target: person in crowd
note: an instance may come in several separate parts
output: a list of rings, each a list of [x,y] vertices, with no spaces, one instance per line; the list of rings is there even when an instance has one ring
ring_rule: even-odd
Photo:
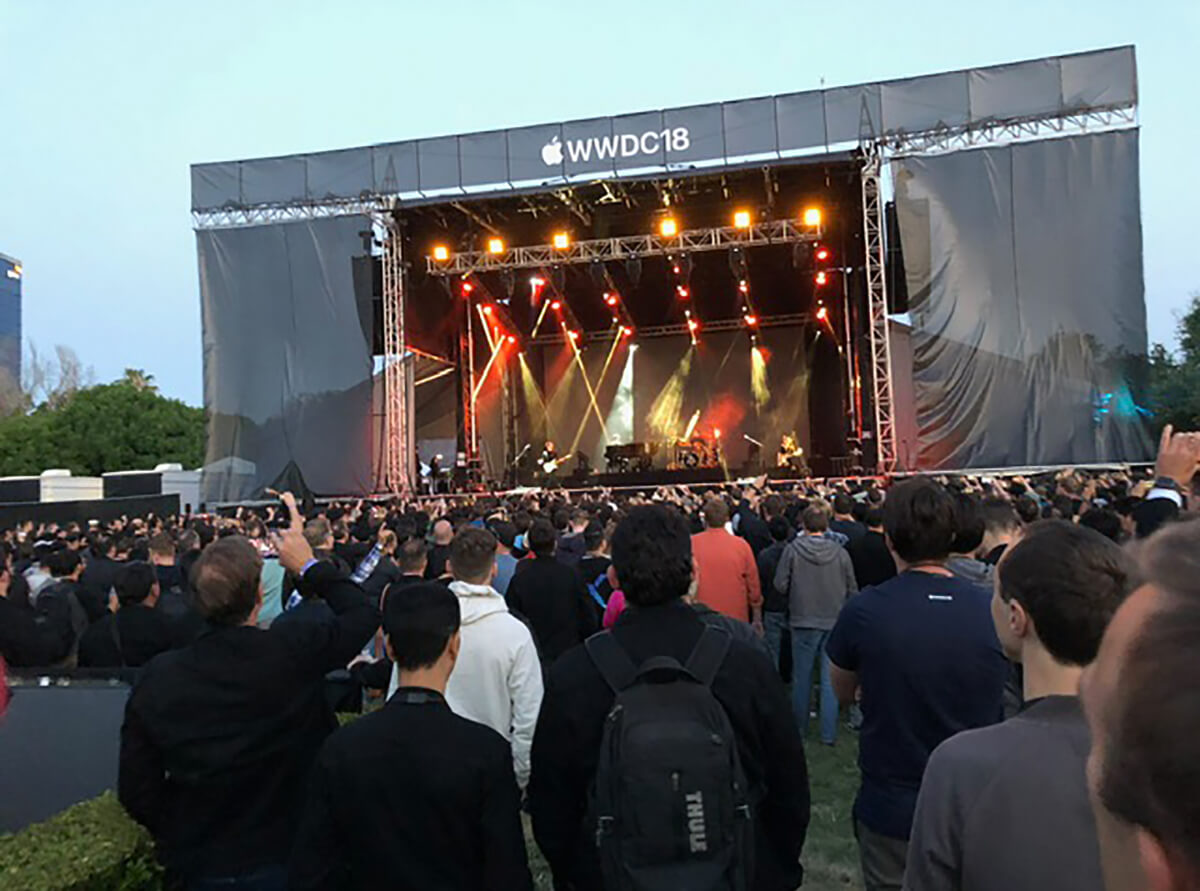
[[[399,539],[393,530],[381,526],[377,534],[375,545],[356,570],[356,582],[363,569],[368,569],[360,583],[365,593],[377,602],[387,587],[401,578],[403,572],[396,562],[395,557],[399,544]]]
[[[338,555],[335,549],[335,541],[332,525],[327,517],[319,516],[308,520],[304,527],[304,535],[317,559],[332,563],[339,572],[348,575],[352,572],[352,568],[348,562]]]
[[[552,525],[544,520],[537,520],[529,532],[529,542],[535,558],[521,562],[511,581],[506,599],[510,609],[528,621],[536,641],[543,665],[549,665],[569,648],[579,643],[598,628],[599,622],[584,583],[577,569],[578,560],[571,566],[556,560],[557,537]]]
[[[144,668],[130,696],[121,733],[118,795],[126,810],[155,836],[162,860],[188,887],[272,890],[286,888],[286,871],[307,776],[320,746],[337,724],[323,699],[324,673],[349,663],[379,626],[379,612],[331,563],[317,560],[303,533],[302,521],[289,496],[292,522],[276,543],[282,564],[325,599],[337,619],[328,623],[293,623],[264,632],[254,626],[262,595],[261,557],[249,541],[239,536],[222,537],[205,549],[192,569],[197,606],[213,628],[189,646],[159,655]]]
[[[507,521],[499,520],[490,524],[489,528],[497,540],[497,554],[496,559],[497,571],[493,586],[503,596],[507,595],[508,588],[518,565],[518,560],[513,554],[514,545],[517,533],[515,525]]]
[[[110,607],[108,601],[100,608],[93,606],[91,612],[84,606],[85,596],[79,583],[83,568],[79,553],[60,547],[43,560],[51,576],[51,582],[40,588],[33,600],[39,622],[49,629],[55,638],[69,640],[67,650],[53,663],[53,667],[70,669],[77,666],[79,642],[90,623],[106,615]]]
[[[1144,583],[1124,602],[1107,629],[1095,661],[1083,672],[1080,695],[1092,734],[1087,771],[1088,787],[1097,825],[1102,869],[1108,891],[1190,891],[1200,884],[1200,724],[1200,697],[1192,680],[1200,673],[1200,524],[1195,519],[1169,526],[1152,536],[1139,551],[1139,566]]]
[[[913,823],[904,886],[912,891],[1008,891],[1019,888],[1102,888],[1102,880],[1095,823],[1089,805],[1085,774],[1090,737],[1078,696],[1080,676],[1096,655],[1103,633],[1116,610],[1136,585],[1137,569],[1131,558],[1111,541],[1092,530],[1056,519],[1035,523],[998,563],[992,606],[993,622],[1006,655],[1023,666],[1024,709],[1003,723],[954,735],[934,750],[924,774]]]
[[[18,597],[15,590],[17,579],[12,570],[9,556],[4,553],[0,568],[0,657],[12,668],[50,666],[64,659],[74,643],[74,630],[70,621],[50,622],[31,607],[27,597]]]
[[[855,501],[849,494],[839,493],[834,496],[832,504],[834,516],[829,525],[829,529],[846,537],[848,544],[856,541],[866,535],[867,527],[853,516]]]
[[[38,602],[45,596],[70,594],[83,610],[89,623],[97,621],[110,611],[113,593],[111,587],[101,595],[93,588],[85,588],[81,581],[86,569],[78,553],[61,545],[45,558],[44,562],[51,575],[51,583],[39,590],[37,597]],[[119,563],[115,565],[118,571],[122,567]]]
[[[183,574],[176,562],[176,547],[170,536],[165,533],[159,533],[149,540],[149,556],[159,587],[160,592],[154,603],[155,610],[162,615],[170,627],[177,643],[188,643],[203,631],[204,619],[195,609]],[[278,587],[275,592],[278,602]],[[118,601],[121,593],[117,589]]]
[[[1083,513],[1079,519],[1079,525],[1093,529],[1111,541],[1119,543],[1123,541],[1124,534],[1120,515],[1114,510],[1107,508],[1092,507]]]
[[[796,720],[802,734],[807,731],[814,667],[819,677],[820,738],[823,745],[835,744],[839,711],[832,685],[826,647],[830,632],[848,598],[858,590],[851,561],[846,549],[824,537],[829,525],[828,514],[821,508],[812,504],[803,513],[804,534],[796,538],[783,552],[774,579],[774,587],[788,596],[793,666],[793,704]]]
[[[1037,521],[1041,518],[1041,506],[1036,497],[1029,495],[1023,495],[1014,499],[1013,504],[1013,508],[1017,514],[1023,526],[1027,526]]]
[[[781,515],[773,516],[767,524],[772,543],[758,554],[757,561],[760,583],[760,589],[763,593],[763,613],[764,639],[773,664],[778,667],[780,663],[780,653],[784,632],[788,623],[788,593],[775,586],[776,573],[786,548],[793,537],[793,529]]]
[[[606,576],[611,560],[608,554],[608,543],[604,525],[598,521],[592,520],[582,533],[586,554],[579,560],[578,568],[579,574],[585,584],[600,585],[602,578]]]
[[[437,889],[507,889],[532,891],[520,818],[520,797],[508,742],[494,730],[454,713],[445,696],[462,645],[459,599],[442,584],[423,582],[406,587],[403,596],[387,598],[383,623],[389,654],[396,664],[399,686],[383,708],[341,729],[324,743],[313,771],[290,865],[290,889],[360,889],[367,891],[397,886]]]
[[[1006,550],[1020,538],[1022,522],[1011,502],[1001,498],[991,497],[983,500],[981,507],[984,524],[984,537],[978,552],[982,561],[991,566],[996,566]]]
[[[453,524],[449,520],[441,519],[433,524],[432,531],[432,537],[433,543],[427,555],[426,574],[426,580],[437,580],[449,576],[448,561],[451,543],[455,537]]]
[[[51,583],[52,579],[49,571],[45,565],[45,560],[54,550],[52,542],[47,542],[38,541],[33,544],[33,560],[23,569],[23,577],[29,590],[31,598],[35,598],[42,588]]]
[[[569,566],[575,567],[586,554],[587,549],[584,534],[590,521],[588,514],[580,508],[570,511],[567,526],[558,539],[556,550],[556,559]]]
[[[735,534],[744,539],[751,548],[756,557],[772,543],[767,521],[756,511],[761,499],[755,490],[751,490],[746,496],[739,499],[732,521]],[[763,588],[764,597],[767,591]]]
[[[982,546],[985,534],[985,520],[978,500],[969,494],[959,492],[955,495],[956,529],[955,539],[951,547],[951,554],[945,565],[955,576],[980,585],[991,586],[992,566],[975,556]]]
[[[176,563],[176,545],[168,534],[159,532],[148,541],[149,561],[153,567],[160,587],[163,592],[182,589],[183,581],[179,568]]]
[[[883,507],[874,505],[867,508],[864,518],[864,524],[867,530],[865,534],[847,544],[846,548],[854,569],[855,577],[859,589],[881,584],[894,577],[897,573],[895,561],[887,545],[883,529]]]
[[[954,733],[995,723],[1002,715],[1002,695],[1009,669],[991,620],[990,591],[957,577],[946,566],[956,534],[955,500],[944,488],[925,478],[913,478],[892,487],[884,506],[884,531],[900,571],[895,579],[862,591],[844,606],[827,643],[833,689],[842,703],[850,704],[861,694],[862,723],[859,758],[862,779],[853,810],[865,891],[901,888],[912,820],[925,764],[934,748]]]
[[[594,830],[586,811],[589,789],[597,769],[600,741],[614,695],[582,644],[567,652],[549,671],[546,696],[535,739],[529,803],[535,837],[553,872],[556,887],[587,891],[602,888]],[[761,653],[734,639],[712,683],[712,693],[725,710],[733,728],[747,781],[757,792],[753,810],[756,859],[754,891],[780,891],[797,887],[802,878],[799,859],[809,820],[810,801],[803,746],[781,680]],[[635,506],[616,529],[611,543],[615,582],[632,604],[609,633],[636,665],[661,654],[685,663],[706,626],[699,615],[684,602],[694,578],[692,541],[685,518],[666,506]]]
[[[398,548],[396,560],[401,575],[388,585],[387,592],[399,590],[418,583],[423,580],[427,580],[428,558],[428,547],[423,538],[415,536],[403,542]]]
[[[108,608],[110,596],[121,564],[118,558],[118,542],[116,537],[101,533],[96,533],[91,537],[86,564],[76,580],[82,591],[77,594],[90,622],[98,620]]]
[[[496,538],[486,530],[468,527],[455,536],[450,547],[449,565],[454,577],[449,587],[459,600],[462,625],[460,651],[444,696],[454,713],[492,728],[510,743],[515,776],[522,790],[528,783],[533,735],[543,696],[543,681],[537,651],[529,628],[509,612],[504,598],[490,585],[495,573]],[[399,687],[399,675],[394,667],[388,693],[389,699]]]
[[[180,638],[180,634],[165,613],[155,608],[160,596],[161,586],[154,566],[143,562],[132,562],[120,567],[114,586],[119,606],[117,611],[106,615],[90,625],[81,638],[79,646],[79,666],[90,668],[139,668],[155,656],[171,648]]]
[[[711,498],[704,505],[702,512],[705,530],[693,536],[692,551],[695,559],[698,588],[697,599],[719,612],[741,621],[751,622],[758,632],[763,634],[762,617],[762,598],[757,567],[753,552],[746,541],[733,535],[725,528],[730,519],[728,504],[722,498]]]

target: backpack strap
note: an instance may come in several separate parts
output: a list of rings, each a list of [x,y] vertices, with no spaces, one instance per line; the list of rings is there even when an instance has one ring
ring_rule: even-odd
[[[638,669],[609,631],[604,631],[591,635],[585,642],[585,648],[599,672],[614,692],[618,693],[632,684],[638,676]]]
[[[705,625],[703,633],[689,656],[685,667],[688,672],[707,687],[711,685],[730,647],[732,636],[724,630],[710,625]]]

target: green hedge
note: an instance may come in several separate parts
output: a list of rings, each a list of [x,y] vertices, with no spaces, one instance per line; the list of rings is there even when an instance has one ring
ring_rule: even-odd
[[[153,843],[146,831],[128,817],[114,795],[108,792],[95,799],[76,805],[46,821],[29,827],[17,834],[0,836],[0,887],[9,891],[137,891],[162,888],[162,873],[154,858]]]

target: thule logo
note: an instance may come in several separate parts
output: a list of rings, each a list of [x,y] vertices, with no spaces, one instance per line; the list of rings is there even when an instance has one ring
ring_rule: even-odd
[[[548,167],[562,164],[565,158],[574,163],[588,162],[594,159],[600,161],[619,157],[626,158],[642,155],[655,155],[665,148],[674,152],[685,152],[690,146],[690,135],[687,127],[679,127],[658,131],[647,131],[641,134],[627,133],[562,142],[557,135],[542,147],[541,158]]]
[[[687,823],[690,852],[695,853],[708,851],[703,799],[701,792],[694,792],[685,796],[687,815]]]

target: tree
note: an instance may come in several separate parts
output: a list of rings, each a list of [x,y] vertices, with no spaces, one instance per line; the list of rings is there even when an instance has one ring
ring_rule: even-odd
[[[77,371],[68,369],[65,387],[60,388],[63,377],[55,376],[57,395],[28,414],[21,413],[0,422],[0,475],[36,474],[50,467],[66,467],[76,474],[91,475],[123,470],[151,469],[160,462],[178,462],[187,467],[197,467],[205,460],[205,411],[162,396],[150,383],[152,376],[138,370],[140,376],[133,378],[128,374],[114,383],[71,389]]]
[[[1181,430],[1200,430],[1200,291],[1191,295],[1189,307],[1178,319],[1176,331],[1179,352],[1172,354],[1161,344],[1155,344],[1151,350],[1149,360],[1150,383],[1149,404],[1155,415],[1157,429],[1168,423]]]
[[[129,385],[140,391],[147,390],[157,392],[157,386],[154,382],[154,375],[149,374],[142,369],[126,368],[121,382]]]

